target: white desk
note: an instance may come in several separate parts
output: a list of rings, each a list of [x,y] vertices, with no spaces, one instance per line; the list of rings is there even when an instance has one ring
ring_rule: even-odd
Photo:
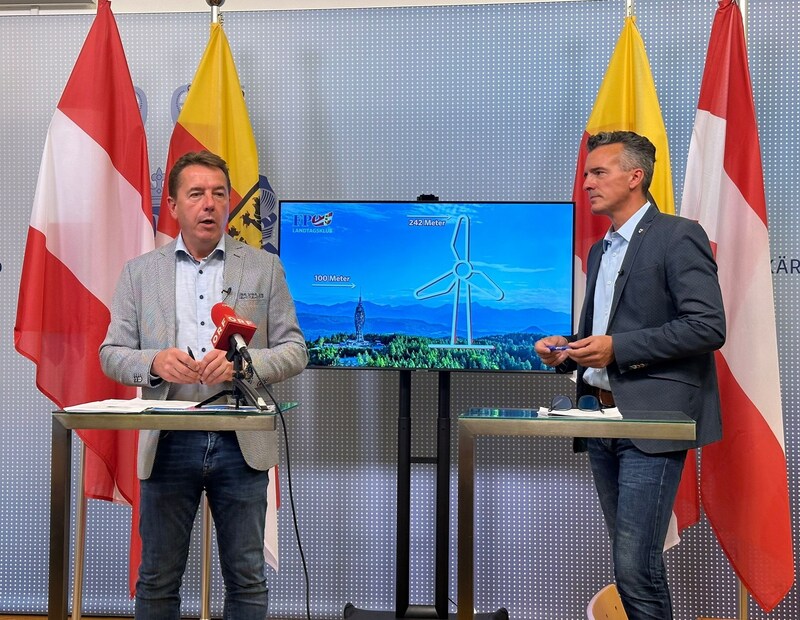
[[[538,417],[536,410],[524,409],[508,409],[474,408],[458,417],[458,530],[457,537],[458,559],[458,620],[472,620],[474,605],[474,549],[476,533],[474,529],[475,473],[475,441],[477,436],[553,436],[611,438],[637,438],[691,440],[695,439],[695,422],[681,412],[647,412],[646,417],[633,412],[626,413],[625,419],[582,419],[562,417]]]
[[[51,463],[50,537],[48,620],[66,620],[68,611],[71,498],[71,430],[84,429],[125,430],[202,430],[206,431],[271,430],[276,429],[276,413],[244,415],[233,412],[201,414],[171,413],[73,413],[62,411],[54,411],[52,420]],[[296,407],[298,403],[284,403],[280,405],[283,411]]]

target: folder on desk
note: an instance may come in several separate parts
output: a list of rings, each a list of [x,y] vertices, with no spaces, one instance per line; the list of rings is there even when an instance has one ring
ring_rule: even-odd
[[[560,417],[576,418],[595,419],[622,419],[622,415],[616,407],[593,411],[588,411],[575,408],[564,410],[551,410],[546,407],[540,407],[538,411],[539,417],[551,417],[555,418]]]
[[[152,400],[137,398],[131,399],[109,399],[85,403],[64,408],[64,411],[72,413],[143,413],[156,407],[160,409],[178,411],[182,411],[193,408],[197,405],[197,401],[159,400]]]
[[[229,415],[275,414],[276,410],[273,404],[264,409],[260,409],[247,405],[240,405],[237,409],[236,405],[220,404],[212,404],[199,408],[197,401],[161,400],[135,399],[109,399],[90,402],[68,407],[63,410],[69,413],[93,413],[114,414],[149,413],[165,415],[173,414],[192,415],[211,415],[219,413]]]
[[[275,405],[267,405],[263,408],[259,408],[251,405],[239,405],[238,407],[232,404],[210,404],[202,407],[192,406],[184,409],[156,406],[145,410],[143,413],[150,413],[166,415],[173,414],[190,415],[194,414],[199,415],[212,415],[216,414],[233,415],[271,415],[277,412]]]

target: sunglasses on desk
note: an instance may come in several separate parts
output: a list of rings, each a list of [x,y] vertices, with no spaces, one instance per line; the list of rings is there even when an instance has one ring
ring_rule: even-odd
[[[577,407],[569,396],[562,395],[553,396],[548,412],[559,411],[566,411],[577,408],[578,410],[590,412],[603,411],[601,404],[596,396],[590,394],[581,396],[577,402]]]

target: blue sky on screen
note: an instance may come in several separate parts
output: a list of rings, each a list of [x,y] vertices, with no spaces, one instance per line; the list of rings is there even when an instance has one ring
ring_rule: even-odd
[[[572,256],[573,212],[570,203],[408,203],[386,202],[289,202],[281,204],[280,254],[285,265],[292,294],[300,302],[329,305],[358,299],[359,294],[372,303],[399,306],[410,304],[439,306],[453,303],[453,291],[422,302],[414,297],[415,291],[441,276],[440,289],[445,285],[457,259],[453,251],[453,236],[460,216],[469,216],[470,262],[474,270],[482,272],[505,294],[500,302],[473,286],[473,303],[500,309],[544,308],[557,312],[570,312],[572,284]],[[456,242],[459,254],[464,259],[464,221]]]

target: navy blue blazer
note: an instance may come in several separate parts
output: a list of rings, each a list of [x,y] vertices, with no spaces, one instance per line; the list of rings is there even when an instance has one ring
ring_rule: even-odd
[[[719,397],[714,352],[725,343],[726,324],[716,265],[706,233],[698,223],[688,219],[661,213],[652,205],[642,219],[632,237],[615,285],[607,331],[612,336],[615,360],[607,367],[610,385],[617,406],[624,418],[627,411],[682,411],[696,421],[696,441],[633,439],[633,443],[644,452],[657,453],[698,447],[720,439],[722,433]],[[601,239],[590,250],[587,263],[587,290],[575,340],[591,335],[594,292],[603,249]],[[586,394],[592,387],[583,382],[584,368],[578,367],[578,395]]]

